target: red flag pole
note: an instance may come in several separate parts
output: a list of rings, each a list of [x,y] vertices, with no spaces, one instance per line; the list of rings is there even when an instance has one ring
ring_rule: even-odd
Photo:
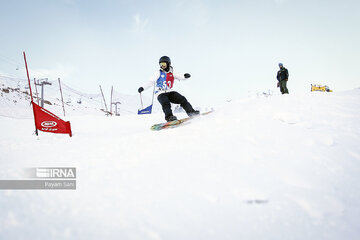
[[[33,111],[35,124],[35,132],[38,137],[38,131],[36,125],[36,116],[34,107],[33,103],[34,105],[33,99],[31,87],[29,74],[28,69],[26,58],[25,52],[23,52],[23,53],[25,64],[27,75],[28,81],[30,92],[31,99],[31,103],[33,107]]]
[[[27,73],[28,82],[30,91],[31,101],[32,103],[33,101],[32,91],[31,87],[29,75],[27,63],[26,58],[25,52],[23,52],[25,64],[26,69]]]

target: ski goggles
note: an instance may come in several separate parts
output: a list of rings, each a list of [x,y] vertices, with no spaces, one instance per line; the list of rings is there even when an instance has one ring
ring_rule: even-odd
[[[165,68],[167,67],[167,63],[165,62],[160,62],[159,65],[160,63],[160,67]]]

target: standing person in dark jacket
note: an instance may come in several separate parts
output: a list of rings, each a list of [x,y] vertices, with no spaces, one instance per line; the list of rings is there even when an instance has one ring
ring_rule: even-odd
[[[279,67],[280,69],[277,73],[278,87],[280,87],[280,90],[282,94],[289,94],[287,87],[287,83],[289,76],[288,70],[284,67],[282,63],[279,63]]]

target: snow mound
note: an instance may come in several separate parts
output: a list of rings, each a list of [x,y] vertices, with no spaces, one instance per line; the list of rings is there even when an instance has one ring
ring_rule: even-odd
[[[240,239],[355,239],[359,237],[360,195],[360,89],[339,93],[309,93],[300,95],[271,96],[264,98],[248,98],[230,102],[215,108],[215,112],[193,120],[187,125],[157,132],[149,130],[151,125],[163,121],[162,113],[144,116],[128,115],[115,118],[100,116],[73,116],[71,120],[74,136],[41,133],[38,139],[32,134],[34,122],[30,119],[12,119],[0,117],[0,122],[3,127],[0,145],[2,167],[0,173],[1,180],[19,177],[22,167],[49,167],[54,166],[77,167],[77,189],[73,191],[8,190],[0,192],[0,239]]]

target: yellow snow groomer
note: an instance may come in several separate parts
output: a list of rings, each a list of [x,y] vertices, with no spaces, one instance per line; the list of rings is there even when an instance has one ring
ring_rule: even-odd
[[[324,85],[312,85],[311,83],[311,92],[315,91],[328,92],[333,92],[328,86]]]

